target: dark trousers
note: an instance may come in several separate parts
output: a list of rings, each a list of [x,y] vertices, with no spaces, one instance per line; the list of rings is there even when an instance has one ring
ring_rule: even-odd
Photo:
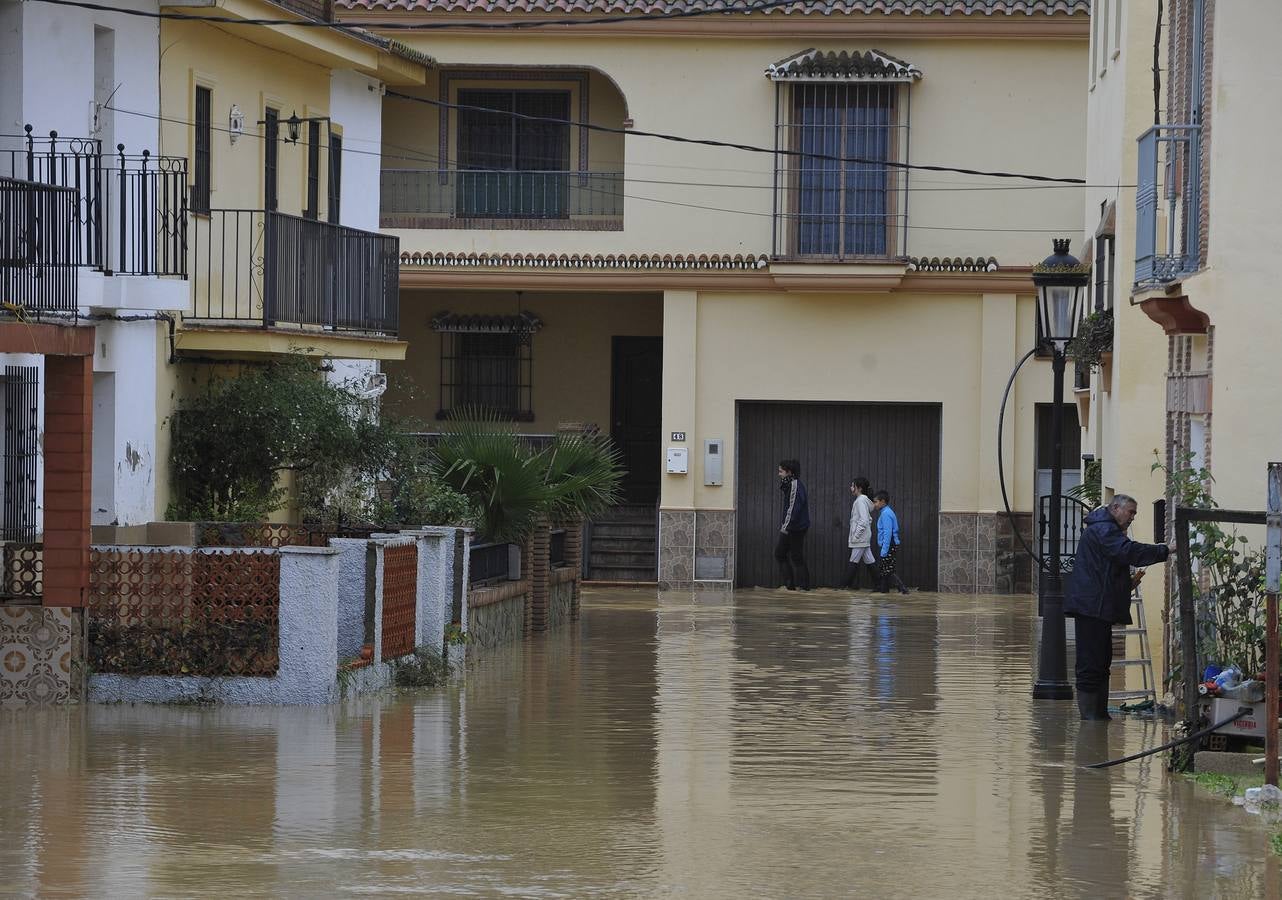
[[[774,555],[779,567],[784,584],[789,589],[810,590],[810,576],[805,558],[804,545],[807,532],[803,531],[780,533]]]
[[[1075,618],[1076,640],[1075,670],[1077,691],[1098,694],[1107,690],[1113,656],[1112,623],[1098,618],[1079,615]]]

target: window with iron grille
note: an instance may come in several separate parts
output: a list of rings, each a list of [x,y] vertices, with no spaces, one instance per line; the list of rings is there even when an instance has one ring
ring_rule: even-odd
[[[917,67],[876,50],[824,52],[809,49],[767,67],[766,73],[776,85],[776,150],[773,251],[777,257],[839,261],[849,259],[900,257],[907,253],[907,169],[900,164],[907,162],[910,85],[923,74]]]
[[[457,155],[459,168],[456,196],[457,215],[465,217],[511,218],[567,218],[569,205],[570,125],[517,118],[521,116],[569,120],[570,95],[568,91],[524,90],[460,90],[457,98],[460,106],[484,108],[459,110]]]
[[[32,543],[36,537],[36,495],[38,446],[39,368],[34,366],[5,366],[3,376],[4,405],[3,520],[0,540]]]
[[[211,203],[211,165],[212,130],[211,111],[212,90],[198,85],[195,90],[194,179],[190,200],[192,211],[208,213]]]
[[[342,137],[336,134],[331,134],[329,145],[329,166],[327,216],[330,223],[338,224],[340,220],[341,187],[342,165]]]
[[[437,418],[444,418],[463,410],[483,410],[517,421],[533,421],[532,398],[532,340],[513,331],[471,332],[447,332],[442,332],[441,381],[441,407]]]
[[[319,217],[320,149],[320,139],[321,129],[319,121],[309,121],[307,125],[307,147],[306,206],[303,216],[316,221]]]
[[[278,207],[278,165],[279,143],[279,111],[268,107],[265,111],[264,152],[264,208],[268,211],[276,211]]]

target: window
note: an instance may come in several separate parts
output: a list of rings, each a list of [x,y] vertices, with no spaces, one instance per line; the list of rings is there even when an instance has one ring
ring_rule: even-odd
[[[901,221],[900,207],[901,171],[892,166],[903,127],[897,122],[899,86],[891,84],[823,84],[799,83],[787,85],[777,145],[791,152],[779,155],[777,181],[783,193],[776,199],[775,254],[836,260],[861,257],[887,257],[896,251],[896,230]]]
[[[306,206],[303,214],[305,218],[315,220],[319,218],[320,146],[321,123],[317,121],[308,121],[307,126],[307,149]]]
[[[211,109],[212,91],[208,87],[197,86],[195,90],[194,183],[192,187],[190,204],[194,212],[208,213],[211,205],[211,157],[212,135]]]
[[[1113,311],[1114,302],[1115,237],[1111,233],[1097,236],[1095,244],[1095,257],[1093,269],[1094,281],[1094,312]]]
[[[264,159],[264,208],[268,211],[276,211],[278,207],[278,165],[279,143],[279,111],[270,107],[265,110]]]
[[[329,168],[327,210],[328,222],[335,224],[339,223],[340,218],[342,160],[342,136],[331,133],[329,145]]]
[[[531,376],[533,335],[542,324],[537,317],[527,312],[516,316],[456,316],[446,313],[433,320],[432,328],[441,334],[440,407],[437,417],[443,419],[464,409],[480,409],[517,421],[533,421]]]
[[[38,432],[40,395],[39,368],[34,366],[5,366],[2,379],[4,404],[3,515],[0,536],[4,541],[31,542],[36,540],[37,470],[39,451]]]
[[[522,119],[510,114],[564,120],[569,119],[570,93],[566,91],[524,90],[461,90],[458,95],[459,105],[484,109],[460,109],[458,123],[458,178],[456,190],[456,215],[467,217],[511,218],[567,218],[569,205],[570,130],[568,124]]]

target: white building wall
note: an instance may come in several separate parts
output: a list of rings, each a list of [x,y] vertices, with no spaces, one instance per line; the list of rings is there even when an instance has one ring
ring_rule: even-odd
[[[165,510],[155,508],[155,466],[166,463],[157,460],[156,448],[158,415],[154,399],[157,393],[157,356],[166,340],[165,323],[153,321],[122,322],[99,321],[94,362],[94,442],[91,516],[93,524],[136,525],[163,518]],[[99,413],[111,413],[111,419]]]

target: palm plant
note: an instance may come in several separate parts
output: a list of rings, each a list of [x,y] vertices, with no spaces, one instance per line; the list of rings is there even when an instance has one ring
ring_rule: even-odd
[[[541,454],[541,463],[545,468],[545,481],[550,490],[548,517],[558,521],[572,521],[592,517],[614,506],[619,501],[622,473],[620,453],[607,438],[595,435],[567,434],[558,436],[553,444]]]
[[[552,498],[539,457],[529,452],[512,426],[489,413],[474,412],[451,422],[436,445],[432,466],[435,477],[472,500],[478,517],[478,531],[485,540],[497,542],[519,542],[529,535],[548,511]]]

